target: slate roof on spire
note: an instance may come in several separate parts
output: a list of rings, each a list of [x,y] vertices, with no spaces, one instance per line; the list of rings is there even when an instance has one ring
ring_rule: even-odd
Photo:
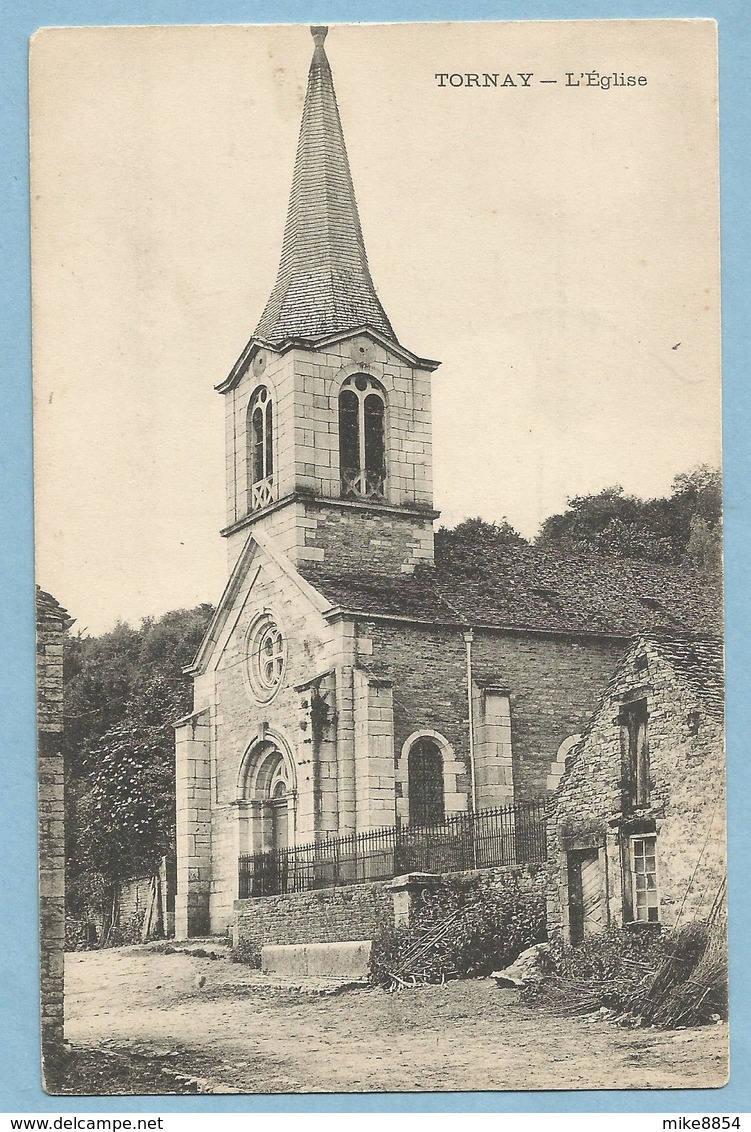
[[[327,28],[312,27],[315,48],[311,63],[277,281],[254,333],[257,337],[276,344],[291,338],[310,339],[369,326],[395,343],[397,339],[377,295],[371,278],[329,63],[323,46]]]

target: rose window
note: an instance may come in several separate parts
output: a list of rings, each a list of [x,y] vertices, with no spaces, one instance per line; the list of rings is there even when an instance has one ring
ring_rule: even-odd
[[[263,615],[252,627],[248,638],[247,661],[247,671],[253,691],[257,698],[263,701],[271,699],[281,684],[286,662],[286,645],[283,633],[270,615]]]
[[[281,632],[276,625],[272,623],[265,630],[262,636],[259,647],[259,673],[261,682],[268,688],[275,688],[280,682],[284,666],[284,642]]]

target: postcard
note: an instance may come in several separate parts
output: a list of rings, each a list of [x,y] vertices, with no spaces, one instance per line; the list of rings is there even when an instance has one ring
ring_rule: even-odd
[[[54,1095],[354,1093],[718,1088],[728,1081],[718,159],[717,27],[711,19],[47,28],[31,45],[31,163],[40,799],[41,1021],[47,1091]]]

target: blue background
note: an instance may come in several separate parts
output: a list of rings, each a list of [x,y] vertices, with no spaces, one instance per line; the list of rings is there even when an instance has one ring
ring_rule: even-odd
[[[746,0],[717,0],[713,3],[635,0],[576,2],[520,0],[492,3],[471,0],[363,2],[354,9],[344,2],[200,0],[94,3],[87,0],[39,0],[14,7],[6,0],[0,39],[3,101],[0,111],[0,153],[6,197],[0,218],[0,377],[3,409],[0,418],[0,655],[2,785],[0,807],[0,1112],[126,1111],[173,1112],[186,1111],[518,1111],[751,1112],[751,896],[747,799],[751,793],[751,772],[745,739],[751,730],[751,709],[744,693],[750,666],[749,625],[751,455],[746,437],[751,419],[747,374],[749,365],[749,195],[751,191],[751,127],[748,95],[751,25]],[[724,1090],[692,1091],[434,1094],[172,1098],[49,1098],[41,1091],[38,1046],[38,943],[36,865],[31,369],[29,234],[27,54],[29,37],[39,26],[99,24],[402,21],[437,20],[615,18],[711,17],[718,20],[720,52],[726,575],[731,928],[731,1082]]]

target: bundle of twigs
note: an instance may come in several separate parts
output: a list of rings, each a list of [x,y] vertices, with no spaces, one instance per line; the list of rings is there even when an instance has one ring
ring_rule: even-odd
[[[667,1027],[692,1026],[704,1024],[718,1017],[725,1017],[727,1012],[727,962],[724,923],[721,917],[711,915],[708,924],[689,925],[679,933],[675,944],[683,943],[683,949],[675,947],[657,974],[646,998],[644,1008],[645,1014],[654,1024]],[[675,955],[680,949],[684,953]]]
[[[605,1008],[623,1012],[637,1013],[645,980],[649,978],[649,973],[643,973],[636,983],[628,976],[597,980],[581,980],[568,977],[545,980],[529,999],[547,1008],[550,1012],[560,1016],[576,1016],[590,1014]]]
[[[612,976],[578,978],[564,972],[547,980],[529,993],[529,999],[562,1016],[586,1015],[605,1009],[617,1012],[620,1017],[631,1019],[634,1024],[651,1024],[668,1028],[698,1026],[727,1015],[727,962],[722,922],[718,920],[711,926],[706,923],[687,924],[666,940],[666,946],[659,963],[622,958],[619,973]]]
[[[662,1002],[666,1000],[675,987],[689,978],[706,950],[709,936],[708,927],[703,923],[697,922],[687,924],[677,932],[655,974],[645,991],[643,1003],[643,1011],[652,1016]]]
[[[690,1027],[704,1024],[716,1018],[725,1016],[727,1009],[727,966],[725,956],[719,953],[707,953],[698,964],[693,974],[672,990],[651,1012],[651,1020],[654,1024],[672,1028],[680,1026]]]
[[[386,989],[395,990],[401,987],[413,986],[423,983],[442,983],[448,979],[458,977],[456,967],[448,954],[443,953],[440,945],[449,935],[452,928],[460,917],[458,908],[425,932],[400,954],[393,957],[392,968],[387,971],[390,982]]]

